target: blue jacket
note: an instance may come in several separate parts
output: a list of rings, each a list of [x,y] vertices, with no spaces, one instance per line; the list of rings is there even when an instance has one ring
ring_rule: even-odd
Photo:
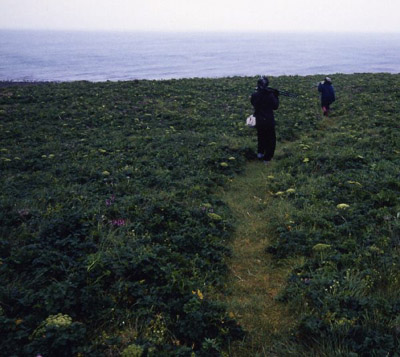
[[[318,90],[321,94],[321,101],[322,105],[328,105],[334,102],[335,100],[335,92],[333,87],[331,83],[324,81],[326,82],[320,83],[319,82],[318,89]]]

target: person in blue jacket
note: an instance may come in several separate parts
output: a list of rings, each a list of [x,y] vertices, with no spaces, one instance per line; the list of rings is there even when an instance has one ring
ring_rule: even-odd
[[[333,87],[331,78],[327,77],[325,77],[324,81],[320,82],[318,86],[318,90],[321,94],[321,105],[323,112],[323,116],[328,116],[330,110],[330,106],[335,100],[335,92]]]
[[[258,159],[263,160],[265,164],[268,164],[274,155],[276,144],[275,122],[274,115],[274,110],[277,110],[279,106],[279,91],[268,88],[269,82],[267,77],[263,76],[258,79],[256,91],[251,96],[250,100],[255,110],[254,115],[256,118],[256,124],[258,143],[258,153],[257,155]]]

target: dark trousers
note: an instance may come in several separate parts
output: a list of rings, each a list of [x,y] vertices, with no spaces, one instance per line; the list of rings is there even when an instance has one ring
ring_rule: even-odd
[[[268,161],[269,161],[273,158],[275,150],[276,144],[276,139],[275,126],[269,126],[265,127],[257,127],[258,147],[258,153],[260,153],[264,155],[263,160]]]
[[[321,105],[323,112],[324,115],[327,116],[328,116],[328,114],[330,110],[330,103],[326,102],[322,102]]]

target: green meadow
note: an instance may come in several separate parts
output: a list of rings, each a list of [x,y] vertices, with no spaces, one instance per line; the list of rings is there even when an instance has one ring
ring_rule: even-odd
[[[37,83],[0,83],[0,349],[4,356],[288,356],[398,356],[400,348],[400,74],[352,74],[331,74],[337,97],[330,117],[322,117],[316,85],[324,76],[283,76],[270,78],[270,86],[298,94],[297,99],[280,96],[280,109],[276,112],[278,145],[274,159],[268,167],[255,159],[256,132],[244,126],[245,118],[253,112],[249,100],[256,83],[257,77],[203,78],[156,81]]]

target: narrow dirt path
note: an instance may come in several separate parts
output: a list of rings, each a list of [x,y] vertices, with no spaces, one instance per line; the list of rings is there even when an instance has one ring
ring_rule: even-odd
[[[253,162],[248,165],[244,174],[237,177],[232,181],[230,187],[223,192],[223,199],[229,206],[235,216],[237,228],[232,245],[233,255],[228,263],[231,272],[228,284],[231,292],[226,299],[228,309],[248,333],[244,340],[232,346],[230,356],[274,356],[271,348],[282,340],[278,336],[285,335],[294,321],[283,304],[277,302],[275,298],[284,285],[292,263],[287,261],[277,265],[265,250],[268,243],[268,217],[265,217],[263,206],[268,204],[267,200],[266,183],[273,170],[273,163],[268,167],[259,162]]]

